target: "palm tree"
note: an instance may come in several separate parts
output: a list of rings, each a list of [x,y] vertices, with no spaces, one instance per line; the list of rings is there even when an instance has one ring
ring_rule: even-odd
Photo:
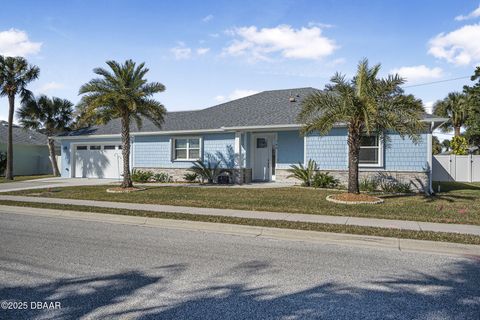
[[[156,82],[148,83],[144,76],[149,70],[142,62],[138,66],[131,60],[127,60],[122,64],[112,60],[106,62],[110,69],[96,68],[92,71],[101,77],[93,79],[80,88],[79,94],[84,94],[79,105],[83,119],[87,123],[104,124],[115,118],[121,118],[122,133],[123,179],[122,188],[128,188],[133,186],[130,174],[130,123],[133,119],[139,128],[142,126],[142,118],[147,118],[160,128],[166,111],[163,105],[152,98],[153,94],[165,91],[164,84]]]
[[[33,97],[22,102],[22,107],[17,111],[17,115],[20,120],[20,123],[26,128],[37,130],[45,133],[48,137],[48,145],[51,163],[53,169],[53,173],[56,177],[60,175],[55,156],[55,145],[52,136],[60,132],[67,131],[72,120],[73,108],[73,103],[65,99],[57,98],[58,97],[49,98],[45,95],[42,95],[36,99]]]
[[[439,140],[438,137],[434,136],[432,138],[432,154],[435,155],[440,154],[442,151],[442,145]]]
[[[460,136],[461,134],[460,130],[462,126],[464,126],[468,118],[469,108],[466,94],[457,92],[453,92],[448,94],[448,96],[442,100],[438,101],[434,104],[434,114],[438,116],[445,117],[450,120],[445,123],[441,127],[444,132],[449,132],[452,128],[454,131],[454,136]]]
[[[38,78],[39,74],[39,68],[36,66],[28,64],[27,60],[22,57],[4,57],[0,55],[0,96],[7,96],[9,102],[8,129],[7,152],[7,162],[5,174],[5,179],[9,180],[13,180],[13,138],[12,133],[15,99],[16,95],[19,93],[23,101],[24,100],[31,96],[31,93],[27,88],[28,83]]]
[[[408,136],[416,143],[420,138],[419,134],[424,127],[421,121],[423,113],[423,108],[420,100],[416,99],[411,95],[405,95],[400,87],[405,81],[397,75],[390,75],[386,78],[376,78],[381,67],[379,63],[370,69],[367,58],[359,62],[356,74],[352,80],[348,80],[342,75],[338,73],[331,78],[332,83],[327,85],[325,90],[314,93],[307,97],[302,103],[302,109],[298,117],[299,121],[304,124],[302,131],[305,134],[316,131],[323,135],[327,134],[336,124],[346,124],[348,132],[348,168],[349,172],[348,187],[348,193],[359,193],[358,168],[362,134],[379,134],[384,131],[393,130],[402,136]]]

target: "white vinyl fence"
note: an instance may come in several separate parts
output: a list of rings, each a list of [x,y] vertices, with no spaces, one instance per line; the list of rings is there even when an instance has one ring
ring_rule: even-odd
[[[470,182],[480,182],[480,155],[436,155],[433,156],[432,171],[433,176],[432,181],[447,181]]]

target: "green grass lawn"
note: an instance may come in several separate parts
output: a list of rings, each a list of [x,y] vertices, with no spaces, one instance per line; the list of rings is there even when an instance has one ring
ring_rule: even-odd
[[[51,190],[31,190],[10,192],[11,195],[23,195],[59,198],[97,200],[136,203],[161,204],[184,206],[222,208],[315,214],[409,220],[450,223],[459,223],[480,225],[480,184],[462,184],[442,183],[441,188],[442,192],[433,197],[426,197],[422,195],[407,196],[389,195],[381,196],[386,202],[378,205],[346,205],[330,203],[325,200],[326,196],[336,192],[317,189],[303,188],[299,187],[268,189],[216,188],[202,187],[151,187],[144,191],[125,194],[112,194],[106,192],[107,186],[95,186],[56,188]]]
[[[25,176],[16,176],[15,175],[14,180],[7,180],[3,177],[0,177],[0,183],[21,182],[20,181],[32,180],[36,179],[49,178],[54,176],[52,175],[27,175]]]

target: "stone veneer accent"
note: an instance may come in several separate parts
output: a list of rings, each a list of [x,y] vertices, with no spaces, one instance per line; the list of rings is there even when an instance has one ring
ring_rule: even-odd
[[[186,168],[161,168],[139,167],[135,167],[134,170],[150,171],[154,173],[154,174],[159,173],[166,173],[170,175],[175,182],[181,182],[185,181],[184,176],[187,172],[191,172]],[[252,179],[252,169],[248,168],[244,168],[240,169],[227,169],[234,178],[232,183],[251,183]]]
[[[370,178],[377,177],[380,173],[386,176],[390,176],[397,180],[401,182],[412,182],[412,190],[419,192],[428,192],[429,181],[429,177],[428,172],[412,172],[392,171],[394,172],[386,171],[359,171],[359,175],[360,181],[365,178]],[[348,182],[348,171],[342,170],[318,170],[321,172],[328,172],[337,179],[339,180],[342,185],[346,185]],[[294,178],[286,178],[291,174],[285,169],[276,169],[276,182],[299,182]]]

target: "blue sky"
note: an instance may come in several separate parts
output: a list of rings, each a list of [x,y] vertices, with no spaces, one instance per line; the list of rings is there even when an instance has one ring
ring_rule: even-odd
[[[30,62],[41,67],[40,79],[31,84],[32,91],[69,99],[74,103],[78,102],[78,87],[94,76],[92,69],[104,65],[105,61],[111,59],[122,61],[129,58],[139,62],[144,61],[150,69],[148,80],[163,82],[167,90],[156,97],[170,111],[202,108],[259,91],[310,86],[322,89],[336,70],[351,76],[359,60],[365,56],[373,63],[381,62],[383,75],[396,71],[408,78],[407,86],[469,76],[480,62],[480,5],[478,1],[448,1],[442,0],[402,1],[171,1],[45,1],[2,1],[0,15],[0,54],[26,56]],[[413,93],[427,105],[470,82],[468,78],[443,83],[406,88],[407,92]],[[0,103],[0,118],[5,119],[7,114],[7,99],[1,98]]]

